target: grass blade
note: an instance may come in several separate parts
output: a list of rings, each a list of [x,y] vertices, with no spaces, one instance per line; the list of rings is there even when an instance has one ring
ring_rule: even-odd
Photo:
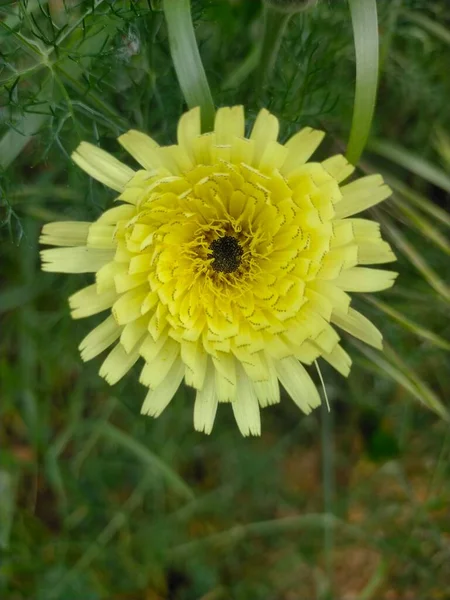
[[[390,174],[384,172],[383,176],[388,184],[397,192],[403,196],[410,203],[412,203],[426,213],[450,229],[450,215],[423,195],[414,190],[404,183]]]
[[[104,437],[130,451],[146,465],[162,475],[167,482],[183,497],[190,500],[194,497],[194,492],[167,464],[138,441],[112,425],[108,423],[104,423],[99,430]]]
[[[379,44],[376,0],[349,0],[353,29],[356,60],[356,81],[353,116],[346,157],[353,165],[358,162],[366,144],[369,135],[375,107],[378,79]]]
[[[388,141],[382,140],[374,140],[368,146],[369,150],[421,177],[430,183],[450,193],[450,176],[444,171],[435,166],[419,156],[410,152],[399,146]]]
[[[170,50],[178,80],[184,97],[189,108],[201,106],[202,131],[211,131],[213,128],[215,111],[212,97],[197,45],[191,16],[189,0],[164,0],[164,11],[168,29]]]
[[[442,338],[438,335],[411,320],[391,306],[372,296],[368,295],[364,295],[365,300],[383,312],[397,322],[407,330],[411,332],[418,337],[446,351],[450,351],[450,343]]]
[[[386,377],[395,381],[411,394],[416,399],[425,406],[436,413],[444,420],[449,421],[450,417],[447,409],[436,395],[421,379],[412,368],[407,365],[394,351],[385,341],[384,344],[384,353],[378,352],[355,340],[350,341],[369,359],[367,365],[372,370]]]
[[[382,214],[379,210],[373,209],[374,214],[385,229],[396,246],[415,267],[429,284],[445,301],[450,302],[450,288],[429,265],[428,263],[420,253],[404,236],[386,215]]]

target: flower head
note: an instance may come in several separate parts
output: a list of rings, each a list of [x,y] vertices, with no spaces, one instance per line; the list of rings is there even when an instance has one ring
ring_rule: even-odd
[[[96,146],[81,142],[72,159],[91,176],[120,193],[119,204],[103,213],[95,222],[62,222],[45,224],[40,242],[61,247],[42,251],[43,270],[71,273],[94,272],[95,282],[69,298],[73,319],[107,311],[108,315],[80,344],[82,360],[89,360],[112,346],[100,369],[100,374],[113,385],[141,358],[145,361],[139,379],[148,390],[141,413],[158,416],[167,406],[183,380],[195,389],[194,427],[210,434],[219,402],[230,402],[241,434],[260,434],[260,408],[280,401],[279,381],[305,414],[321,403],[319,395],[304,366],[322,357],[343,375],[348,376],[351,360],[341,346],[335,326],[376,347],[381,347],[381,333],[361,314],[352,308],[349,292],[379,291],[392,286],[396,274],[388,270],[368,269],[366,265],[396,260],[388,244],[381,239],[378,223],[352,216],[387,198],[391,193],[379,175],[366,176],[342,186],[354,169],[340,154],[321,162],[308,162],[324,133],[304,127],[283,145],[278,142],[278,119],[266,110],[260,111],[249,138],[245,137],[243,107],[219,108],[213,133],[200,134],[200,109],[189,110],[178,122],[178,145],[161,147],[145,134],[132,130],[118,138],[120,143],[143,168],[135,172]]]

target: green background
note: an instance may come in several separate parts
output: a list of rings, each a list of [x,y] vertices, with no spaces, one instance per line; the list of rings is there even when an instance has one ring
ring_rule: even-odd
[[[449,308],[450,76],[450,8],[446,0],[378,0],[381,56],[379,96],[370,144],[360,164],[361,172],[382,171],[396,193],[374,213],[399,257],[397,286],[373,298],[357,297],[354,302],[383,332],[386,342],[384,354],[343,339],[355,362],[348,381],[322,365],[332,412],[320,408],[306,418],[288,398],[262,412],[263,434],[258,440],[241,438],[229,407],[221,405],[210,437],[192,431],[193,393],[183,388],[158,421],[139,415],[145,391],[138,383],[136,370],[112,389],[98,376],[99,358],[83,365],[76,346],[98,320],[71,321],[66,297],[92,280],[88,277],[41,273],[37,240],[42,224],[54,220],[92,220],[113,203],[114,194],[73,166],[69,155],[82,139],[97,144],[130,164],[115,139],[130,127],[146,131],[162,144],[174,143],[178,117],[186,109],[172,65],[163,13],[159,2],[131,1],[0,2],[0,437],[0,596],[6,600],[280,599],[405,600],[450,598],[450,441],[446,409],[449,391]],[[254,68],[263,25],[260,1],[196,0],[192,7],[196,36],[216,106],[245,103],[249,126],[262,105],[280,117],[282,140],[305,125],[326,129],[328,136],[318,153],[319,159],[345,149],[352,117],[355,61],[350,11],[345,0],[327,1],[290,20],[270,82],[261,91]]]

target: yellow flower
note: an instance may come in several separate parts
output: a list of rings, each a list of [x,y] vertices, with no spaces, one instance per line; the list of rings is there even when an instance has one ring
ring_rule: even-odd
[[[42,251],[43,270],[70,273],[95,272],[95,282],[69,298],[73,319],[108,311],[108,317],[87,335],[80,345],[82,360],[89,360],[113,345],[99,372],[112,385],[125,375],[141,356],[144,362],[139,381],[149,389],[140,412],[156,417],[166,408],[183,380],[195,389],[194,427],[210,434],[219,402],[230,402],[241,434],[260,435],[260,408],[280,402],[279,381],[302,411],[308,413],[320,404],[319,393],[302,364],[310,364],[320,356],[346,377],[352,360],[340,345],[335,326],[380,349],[382,334],[362,315],[351,307],[348,292],[372,292],[391,287],[397,273],[364,266],[396,260],[388,244],[381,239],[378,223],[352,216],[387,198],[391,193],[379,175],[370,175],[341,186],[354,169],[341,154],[320,162],[307,162],[325,134],[304,127],[283,145],[277,142],[279,127],[277,118],[264,109],[259,113],[249,138],[245,137],[243,107],[219,108],[213,133],[200,134],[200,109],[189,110],[178,122],[178,144],[163,148],[145,134],[132,130],[121,136],[119,142],[143,168],[134,171],[100,149],[83,141],[73,155],[73,161],[90,175],[119,193],[120,204],[101,215],[95,222],[61,222],[44,225],[41,243],[62,247]]]

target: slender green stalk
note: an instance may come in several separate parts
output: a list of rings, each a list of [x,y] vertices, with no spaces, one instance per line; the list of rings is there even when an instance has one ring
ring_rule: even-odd
[[[264,11],[264,27],[261,47],[261,51],[259,57],[259,66],[256,73],[257,83],[256,88],[259,94],[262,92],[265,86],[269,81],[273,71],[281,44],[282,38],[288,22],[292,14],[281,12],[265,4]]]
[[[333,425],[333,413],[330,411],[328,403],[322,402],[321,409],[321,435],[322,457],[323,494],[324,506],[324,514],[332,516],[334,511],[334,492],[335,488],[334,477],[334,468]],[[333,590],[333,563],[334,535],[333,526],[330,526],[330,521],[324,521],[323,538],[323,545],[325,561],[325,567],[329,591]]]
[[[177,77],[184,97],[189,108],[200,106],[202,129],[205,132],[213,129],[215,111],[212,97],[197,45],[190,10],[190,0],[164,0],[164,11],[168,29],[170,50]]]
[[[377,11],[376,0],[349,0],[353,29],[356,60],[356,83],[352,123],[346,158],[353,164],[357,164],[367,142],[372,122],[375,107],[378,79],[379,45]]]

